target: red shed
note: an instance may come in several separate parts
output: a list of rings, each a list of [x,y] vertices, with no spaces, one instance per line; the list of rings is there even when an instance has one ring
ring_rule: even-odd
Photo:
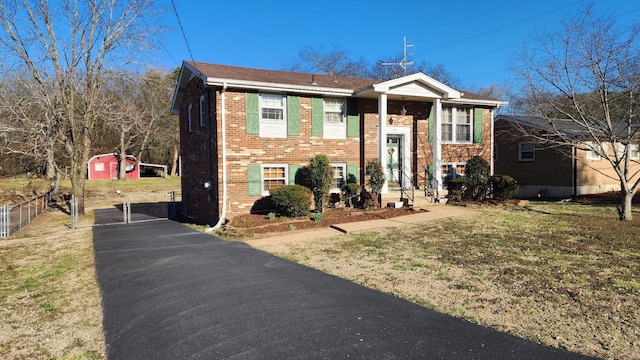
[[[119,168],[118,159],[119,155],[114,153],[109,154],[104,154],[93,156],[88,162],[88,180],[95,180],[118,179],[118,172]],[[136,179],[140,178],[140,171],[137,159],[131,155],[126,155],[126,179]]]

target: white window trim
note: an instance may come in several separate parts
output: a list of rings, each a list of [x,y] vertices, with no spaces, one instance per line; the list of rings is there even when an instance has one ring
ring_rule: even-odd
[[[588,150],[586,150],[585,158],[588,160],[595,160],[593,161],[601,160],[602,158],[597,151],[596,147],[599,145],[596,142],[592,141],[587,141],[586,144]],[[601,143],[600,147],[601,147],[602,152],[605,153],[608,151],[608,147],[606,143]]]
[[[345,163],[331,163],[332,168],[337,167],[341,167],[342,169],[343,176],[342,177],[342,184],[346,184],[347,176],[347,164]],[[331,188],[330,191],[332,193],[337,193],[341,192],[341,187],[337,188]],[[335,178],[336,180],[335,172],[332,178],[332,184]]]
[[[104,168],[104,163],[94,163],[94,171],[101,171],[99,172],[105,171]]]
[[[259,93],[259,137],[280,138],[287,138],[287,99],[285,95],[272,93]],[[266,96],[279,96],[282,100],[282,112],[283,118],[278,120],[268,119],[263,119],[263,98]]]
[[[192,126],[192,106],[190,103],[188,106],[188,131],[191,132],[193,131]]]
[[[270,194],[269,190],[266,190],[265,187],[264,168],[271,168],[280,167],[284,168],[284,184],[287,185],[289,184],[288,164],[261,164],[261,171],[260,175],[261,181],[262,195],[265,196],[269,196]]]
[[[346,109],[346,99],[342,98],[323,98],[323,138],[330,139],[346,139],[347,128]],[[342,101],[342,110],[341,112],[342,122],[338,124],[329,122],[327,122],[326,114],[328,113],[326,104],[327,100],[333,100]]]
[[[204,95],[201,95],[199,101],[199,117],[200,127],[204,127],[205,126],[204,121]]]
[[[535,160],[535,144],[533,143],[519,143],[518,146],[518,161],[521,162],[534,162]],[[533,146],[533,150],[528,150],[524,151],[527,152],[531,151],[532,153],[532,157],[530,158],[523,158],[522,155],[523,151],[522,146],[525,145],[529,145]]]
[[[443,106],[443,112],[441,127],[445,124],[450,124],[452,129],[452,140],[443,140],[442,143],[457,144],[469,144],[473,143],[474,123],[474,117],[473,108],[469,107],[462,107],[458,108],[454,106]],[[463,109],[469,111],[469,121],[468,125],[469,129],[469,135],[468,139],[462,140],[458,140],[458,133],[457,128],[458,124],[457,119],[457,111]],[[451,109],[451,122],[444,122],[444,109]]]
[[[440,167],[445,168],[443,167],[449,165],[456,170],[458,166],[464,166],[465,168],[465,174],[466,172],[466,162],[442,162]],[[441,169],[441,177],[442,175],[441,182],[444,186],[445,185],[447,176],[451,175],[450,174],[445,172]],[[456,173],[457,177],[460,177],[465,175],[463,174],[461,175]]]
[[[630,160],[639,160],[640,158],[640,145],[636,143],[632,144],[629,144],[628,155]],[[634,153],[635,153],[635,155],[631,155]]]

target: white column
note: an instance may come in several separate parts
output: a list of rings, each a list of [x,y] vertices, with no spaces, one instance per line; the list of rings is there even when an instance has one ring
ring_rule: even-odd
[[[440,99],[435,99],[433,102],[433,120],[434,122],[433,127],[434,131],[433,142],[433,147],[432,151],[433,157],[433,175],[436,182],[436,189],[439,194],[443,190],[442,177],[442,139],[441,135],[442,111],[442,105]]]
[[[379,144],[379,158],[383,171],[386,173],[387,168],[388,164],[387,165],[386,130],[387,104],[387,93],[381,93],[378,100],[379,124],[378,128]],[[385,194],[388,193],[388,185],[386,181],[381,189],[381,193]]]

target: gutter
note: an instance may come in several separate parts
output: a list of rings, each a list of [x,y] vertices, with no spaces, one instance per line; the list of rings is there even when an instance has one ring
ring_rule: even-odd
[[[211,232],[216,230],[220,228],[224,222],[226,215],[227,193],[227,170],[226,147],[226,94],[227,84],[226,82],[222,84],[221,95],[221,127],[222,149],[222,185],[223,189],[222,210],[218,221],[214,227],[205,229],[205,232]]]

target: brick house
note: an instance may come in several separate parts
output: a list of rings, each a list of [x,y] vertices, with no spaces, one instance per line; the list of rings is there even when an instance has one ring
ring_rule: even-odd
[[[465,162],[473,156],[481,155],[491,164],[494,110],[506,102],[456,90],[421,73],[386,81],[246,68],[197,62],[183,62],[172,106],[172,113],[179,114],[182,170],[183,209],[195,222],[213,224],[220,219],[231,217],[235,214],[269,210],[269,188],[300,182],[300,170],[316,154],[326,153],[335,170],[334,192],[349,177],[354,177],[361,185],[365,184],[364,168],[367,160],[379,158],[389,180],[381,192],[387,193],[395,186],[443,190],[443,177],[453,169],[463,175]]]
[[[539,196],[544,197],[567,198],[580,195],[602,193],[620,190],[620,184],[617,176],[609,161],[600,157],[594,150],[585,150],[597,146],[591,141],[580,142],[578,146],[545,146],[526,136],[526,132],[532,130],[539,134],[553,134],[552,128],[547,120],[541,117],[500,115],[495,118],[495,134],[494,167],[495,173],[508,175],[516,179],[521,186],[518,197],[527,198]],[[567,136],[579,138],[585,131],[570,120],[554,120],[556,128]],[[629,158],[632,162],[630,173],[640,170],[638,144],[629,144]],[[607,149],[609,154],[613,154],[614,149]],[[586,138],[592,138],[587,133]]]

